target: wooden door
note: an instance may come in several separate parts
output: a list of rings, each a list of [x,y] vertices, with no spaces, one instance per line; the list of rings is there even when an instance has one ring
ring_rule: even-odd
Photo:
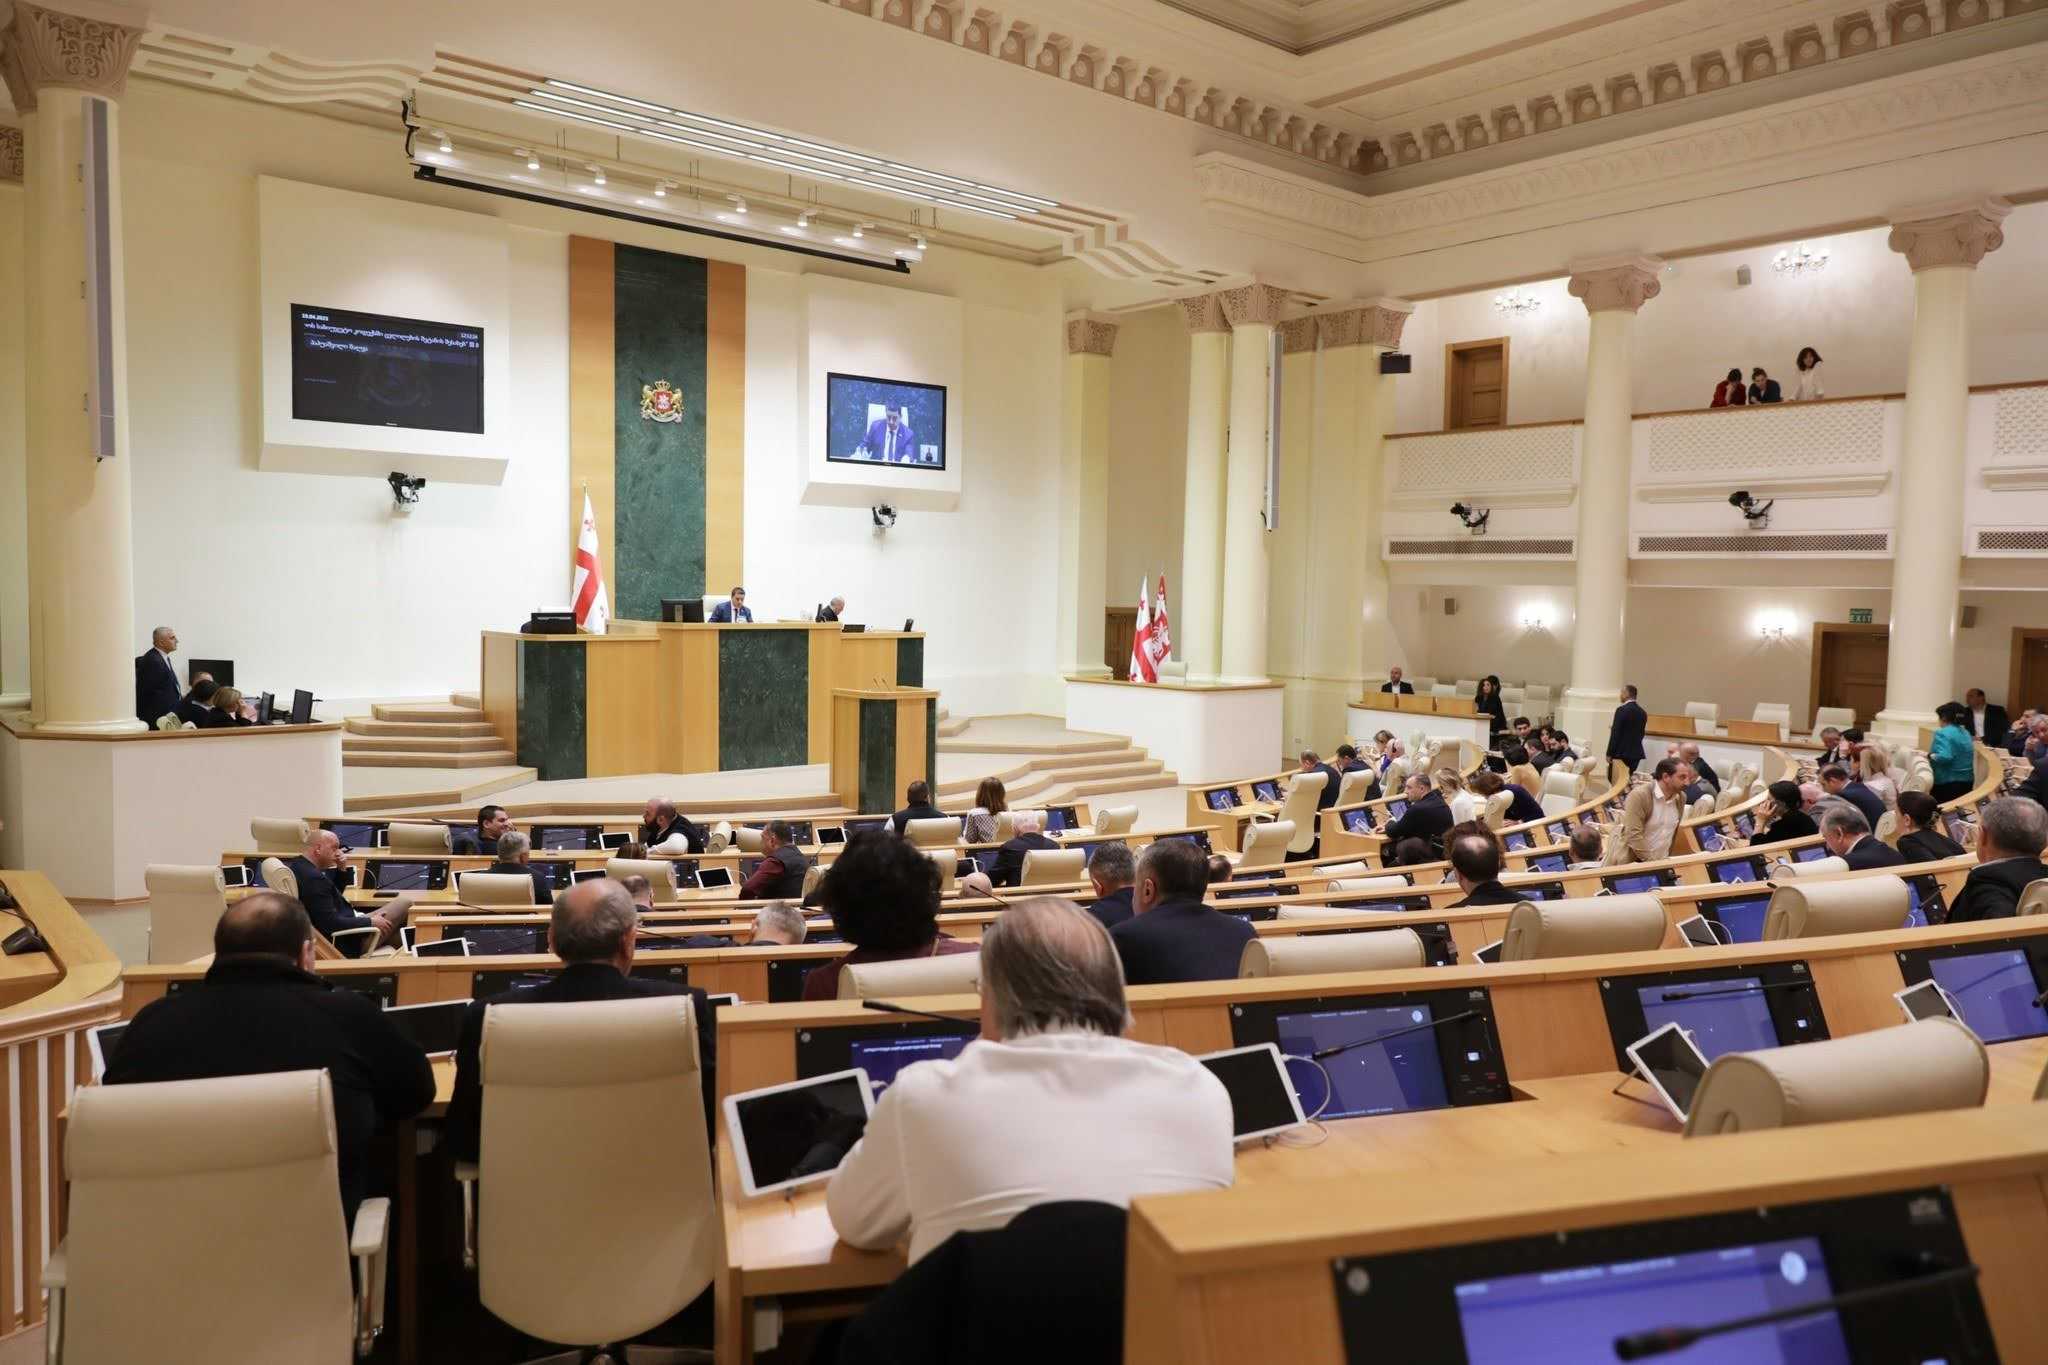
[[[1105,609],[1105,663],[1118,680],[1129,680],[1129,668],[1132,654],[1137,608],[1112,606]]]
[[[1847,707],[1854,711],[1860,724],[1869,725],[1885,704],[1889,645],[1888,626],[1817,625],[1816,706]]]
[[[2015,628],[2013,634],[2012,659],[2009,689],[2004,704],[2009,716],[2017,718],[2024,709],[2048,710],[2048,628]]]
[[[1508,391],[1508,339],[1497,338],[1446,346],[1446,398],[1445,429],[1501,427],[1505,422]]]

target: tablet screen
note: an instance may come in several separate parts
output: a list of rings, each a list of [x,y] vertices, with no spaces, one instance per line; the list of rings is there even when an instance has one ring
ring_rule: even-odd
[[[449,1053],[456,1050],[464,1017],[470,1000],[453,1000],[386,1010],[384,1016],[412,1043],[426,1053]]]
[[[1271,781],[1255,782],[1252,788],[1254,798],[1260,802],[1275,803],[1281,799],[1277,784]]]
[[[1723,884],[1749,883],[1760,880],[1758,870],[1753,859],[1744,858],[1731,860],[1711,865],[1710,872],[1714,880]]]
[[[1706,1067],[1699,1052],[1677,1028],[1666,1028],[1639,1042],[1632,1050],[1644,1072],[1653,1079],[1682,1115],[1688,1114]]]
[[[750,1188],[759,1192],[833,1171],[864,1132],[868,1109],[863,1094],[864,1083],[857,1072],[843,1072],[799,1084],[732,1098],[728,1117],[736,1123]]]
[[[1294,1092],[1278,1053],[1269,1044],[1211,1054],[1197,1059],[1223,1083],[1231,1098],[1235,1136],[1240,1139],[1289,1127],[1303,1121]]]
[[[706,866],[698,868],[697,883],[700,889],[710,890],[727,888],[733,885],[733,875],[730,868],[721,866]]]
[[[854,1041],[850,1045],[850,1065],[866,1071],[877,1099],[892,1084],[903,1068],[919,1061],[953,1059],[977,1036],[979,1032],[963,1032],[953,1036],[902,1036]]]

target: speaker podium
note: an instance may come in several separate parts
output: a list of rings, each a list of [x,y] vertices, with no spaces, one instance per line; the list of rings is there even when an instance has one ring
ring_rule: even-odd
[[[889,813],[901,806],[907,785],[919,779],[935,783],[936,721],[936,691],[906,688],[867,689],[841,688],[833,691],[833,742],[830,771],[832,787],[842,805],[867,815]]]

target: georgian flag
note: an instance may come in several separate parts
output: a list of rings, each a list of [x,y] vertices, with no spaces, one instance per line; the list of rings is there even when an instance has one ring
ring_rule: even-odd
[[[1167,598],[1166,578],[1162,573],[1159,579],[1155,607],[1151,615],[1148,647],[1151,657],[1155,682],[1158,668],[1169,659],[1171,651]]]
[[[580,629],[592,634],[606,634],[609,618],[609,607],[599,554],[599,542],[593,508],[586,489],[579,539],[575,555],[575,571],[572,594],[575,623]]]
[[[1128,679],[1133,682],[1157,683],[1157,673],[1152,652],[1152,626],[1146,594],[1146,583],[1141,578],[1140,599],[1135,626]]]

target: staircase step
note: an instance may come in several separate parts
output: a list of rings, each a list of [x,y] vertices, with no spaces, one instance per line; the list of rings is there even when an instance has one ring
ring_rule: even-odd
[[[414,767],[459,769],[466,768],[508,766],[516,763],[516,756],[505,749],[468,752],[344,752],[343,767]]]
[[[1126,745],[1113,750],[1072,755],[1037,756],[1006,768],[974,777],[940,782],[939,791],[940,798],[971,796],[985,776],[994,776],[1009,786],[1036,780],[1042,785],[1047,776],[1061,774],[1079,775],[1143,761],[1148,757],[1144,750]]]
[[[978,739],[969,733],[942,739],[938,746],[939,752],[964,752],[1063,756],[1114,751],[1128,747],[1129,741],[1122,737],[1082,738],[1053,741],[1030,741]]]
[[[466,708],[480,711],[482,706],[480,693],[470,692],[456,692],[450,694],[450,704],[457,707]]]
[[[368,719],[359,716],[346,718],[346,733],[357,735],[441,737],[492,736],[494,731],[491,725],[481,720],[441,723],[422,721],[404,721],[380,719]]]
[[[1180,785],[1177,775],[1168,770],[1149,774],[1082,782],[1059,794],[1062,798],[1073,799]]]
[[[344,735],[343,753],[384,752],[424,752],[455,753],[493,751],[502,748],[502,741],[493,734],[452,736],[432,735],[357,735],[352,733]]]
[[[949,719],[941,712],[936,724],[936,736],[941,739],[957,736],[967,729],[970,722],[967,718]]]
[[[375,703],[371,709],[373,718],[380,721],[447,723],[478,722],[483,719],[480,709],[446,703],[409,703],[393,704]]]

